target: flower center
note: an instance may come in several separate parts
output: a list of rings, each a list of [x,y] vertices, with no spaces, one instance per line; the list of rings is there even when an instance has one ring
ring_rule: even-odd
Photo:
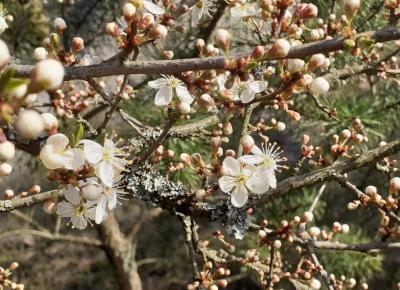
[[[244,175],[239,175],[236,179],[237,183],[241,185],[242,185],[248,180],[248,176]]]
[[[110,161],[112,159],[113,155],[112,153],[106,150],[103,152],[103,160],[108,161]]]
[[[266,156],[263,161],[263,166],[269,168],[273,166],[274,164],[274,160],[271,158],[267,156]]]
[[[79,217],[84,215],[84,214],[86,210],[86,208],[84,204],[80,204],[79,206],[75,208],[75,210],[74,215]]]
[[[170,86],[172,88],[176,88],[179,83],[178,79],[174,78],[172,78],[168,80],[168,86]]]

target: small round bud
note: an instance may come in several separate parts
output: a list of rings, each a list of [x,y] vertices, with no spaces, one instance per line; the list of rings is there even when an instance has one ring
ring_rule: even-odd
[[[173,59],[174,55],[174,52],[172,51],[164,51],[162,52],[163,56],[167,59]]]
[[[244,135],[241,139],[241,144],[245,153],[247,153],[251,152],[252,149],[255,144],[254,139],[249,135]]]
[[[353,18],[356,14],[361,5],[361,0],[341,0],[340,3],[343,10],[345,14],[348,18]]]
[[[190,113],[191,112],[191,108],[190,104],[189,104],[185,102],[180,102],[178,105],[178,109],[180,113],[185,115]]]
[[[304,212],[302,219],[305,222],[311,222],[313,219],[313,213],[308,211],[306,212]]]
[[[376,196],[378,192],[377,193],[377,188],[374,186],[370,186],[372,185],[368,186],[365,189],[365,193],[370,196],[372,197]]]
[[[133,4],[129,3],[125,3],[123,7],[123,13],[124,19],[128,22],[130,22],[135,16],[136,12],[136,8]]]
[[[0,176],[7,176],[11,174],[12,170],[12,166],[10,164],[6,163],[2,163],[1,165],[0,163]]]
[[[34,68],[31,75],[31,82],[29,86],[29,92],[34,93],[38,92],[42,90],[55,90],[61,86],[64,78],[64,68],[62,64],[58,61],[53,59],[46,59],[37,63]]]
[[[350,130],[346,129],[344,129],[341,134],[341,136],[343,139],[347,139],[351,137],[352,135]]]
[[[287,40],[283,39],[277,39],[271,48],[268,50],[267,55],[272,58],[284,58],[288,55],[290,48],[290,44]]]
[[[34,58],[36,61],[40,61],[46,59],[48,54],[47,50],[43,47],[37,47],[36,49],[35,47],[34,54]]]
[[[294,11],[294,16],[297,17],[304,19],[313,18],[317,16],[318,14],[318,8],[314,4],[308,3],[300,3],[296,8],[295,13]]]
[[[347,234],[350,230],[350,228],[348,224],[342,224],[341,227],[341,231],[343,234]]]
[[[391,194],[398,193],[400,192],[400,177],[395,177],[391,179],[389,183],[389,191]]]
[[[58,33],[60,34],[61,33],[67,28],[67,25],[65,21],[64,20],[64,19],[57,17],[54,21],[54,25],[57,32]]]
[[[259,230],[258,233],[258,237],[261,239],[265,239],[267,235],[266,231],[262,230]]]
[[[20,112],[16,121],[14,125],[16,129],[21,136],[26,139],[35,139],[44,131],[45,127],[44,128],[44,123],[40,114],[33,110],[27,110]]]
[[[180,158],[179,158],[181,162],[183,162],[185,165],[190,166],[191,164],[191,157],[190,155],[186,153],[182,153],[181,155],[180,153]]]
[[[201,107],[205,109],[206,112],[210,112],[215,106],[215,102],[213,98],[208,94],[205,94],[201,95],[198,101],[198,103]]]
[[[302,71],[304,68],[305,63],[304,60],[300,59],[289,59],[287,65],[287,70],[291,73],[296,73]]]
[[[231,36],[229,32],[227,30],[223,29],[218,29],[215,34],[214,37],[215,41],[223,51],[227,52],[229,49],[231,41]]]
[[[319,235],[320,237],[321,231],[319,227],[317,227],[313,226],[315,227],[310,227],[308,231],[311,237],[313,238],[317,238]]]
[[[276,249],[280,249],[282,245],[282,242],[279,240],[275,240],[273,244],[274,248]]]
[[[13,158],[15,154],[15,145],[11,142],[7,140],[5,141],[0,143],[0,161],[3,162],[7,161]]]
[[[58,121],[58,120],[53,114],[49,113],[42,113],[41,116],[44,125],[44,129],[47,130],[52,130],[57,129],[59,124]]]
[[[165,39],[168,33],[168,29],[164,25],[158,24],[160,25],[155,26],[148,34],[150,38],[155,39]]]
[[[326,60],[326,57],[322,54],[314,54],[310,59],[309,64],[308,62],[308,67],[310,70],[314,70],[319,67],[322,67],[324,64]]]
[[[276,130],[280,131],[280,132],[285,130],[286,128],[286,124],[282,122],[277,122],[276,127],[275,125]]]
[[[4,194],[6,199],[12,199],[14,196],[14,191],[10,189],[6,189],[8,190],[5,190]]]
[[[86,200],[93,201],[100,199],[101,193],[100,189],[98,185],[93,183],[90,183],[82,187],[81,191],[83,196]]]
[[[319,290],[321,287],[322,286],[320,281],[314,278],[312,278],[310,282],[310,288],[314,290]]]
[[[120,31],[118,25],[114,22],[109,22],[111,23],[107,23],[105,29],[106,33],[114,37],[118,37],[120,35]]]
[[[5,42],[1,40],[0,41],[0,69],[4,68],[8,63],[10,60],[10,53],[8,48]]]
[[[79,37],[74,37],[72,40],[71,44],[71,48],[73,53],[76,53],[83,50],[84,48],[84,42],[83,38]]]
[[[57,205],[58,203],[57,199],[52,197],[52,198],[47,199],[43,205],[43,209],[46,214],[53,214],[55,213],[57,209]]]
[[[200,51],[201,51],[205,48],[205,44],[206,45],[204,40],[202,39],[197,39],[196,44],[196,48]]]
[[[314,96],[319,96],[325,94],[329,91],[330,85],[329,87],[329,83],[325,78],[321,77],[317,77],[319,78],[314,79],[312,83],[310,84],[309,88],[312,94],[316,95]]]

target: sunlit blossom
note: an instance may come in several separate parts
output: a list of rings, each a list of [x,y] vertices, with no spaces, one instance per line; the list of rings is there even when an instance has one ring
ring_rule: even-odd
[[[170,104],[175,93],[179,100],[188,104],[190,104],[194,101],[194,97],[190,94],[183,82],[173,76],[164,76],[164,77],[150,82],[147,84],[151,87],[158,90],[155,97],[155,104],[158,106],[166,106]]]

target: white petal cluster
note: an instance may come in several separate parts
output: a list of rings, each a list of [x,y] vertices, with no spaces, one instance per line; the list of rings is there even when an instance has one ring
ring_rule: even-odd
[[[96,208],[95,207],[95,202],[91,201],[85,202],[80,193],[79,188],[69,185],[64,191],[64,196],[66,200],[58,203],[56,212],[59,216],[69,218],[73,228],[76,228],[82,230],[86,228],[88,224],[91,224],[91,220],[95,219]]]
[[[277,181],[276,178],[275,173],[280,167],[279,163],[285,160],[285,158],[281,157],[281,152],[275,143],[271,145],[271,144],[266,143],[262,150],[254,144],[251,151],[252,155],[244,155],[238,159],[245,164],[257,166],[257,170],[262,177],[267,180],[267,186],[265,192],[269,187],[276,188]]]
[[[157,5],[150,1],[146,0],[141,0],[141,2],[145,9],[149,12],[155,15],[161,15],[165,13],[165,10],[161,7]]]
[[[9,27],[4,17],[2,16],[0,16],[0,34],[1,34]]]
[[[240,101],[244,103],[249,103],[255,98],[256,94],[263,92],[267,89],[268,83],[264,81],[256,81],[251,77],[250,80],[243,82],[238,79],[236,79],[232,87],[233,88],[226,88],[225,85],[229,77],[229,73],[224,75],[220,75],[217,77],[217,81],[220,92],[221,91],[229,92],[229,95],[231,95],[233,101]]]
[[[234,207],[243,207],[246,203],[248,199],[249,192],[258,193],[264,193],[268,188],[267,179],[263,178],[259,173],[260,173],[255,166],[251,165],[245,165],[238,160],[232,157],[226,157],[223,162],[222,170],[224,175],[219,179],[219,187],[223,192],[231,194],[231,202]]]
[[[83,144],[83,148],[84,156],[88,162],[92,165],[96,167],[96,171],[97,175],[104,185],[108,187],[112,187],[114,180],[120,173],[126,169],[128,162],[124,157],[126,157],[126,153],[122,150],[117,147],[111,139],[105,139],[104,146],[101,145],[91,140],[83,140],[79,143]]]
[[[53,170],[62,168],[70,170],[75,170],[82,166],[85,162],[85,158],[84,154],[82,150],[78,148],[68,148],[69,142],[68,137],[63,134],[59,133],[51,136],[46,140],[46,144],[41,150],[40,154],[40,158],[45,166],[47,168]]]
[[[175,93],[180,101],[186,103],[190,105],[194,101],[194,97],[190,94],[183,82],[173,76],[163,76],[165,77],[149,82],[148,84],[150,87],[158,90],[155,97],[155,105],[160,106],[168,106],[171,102]]]

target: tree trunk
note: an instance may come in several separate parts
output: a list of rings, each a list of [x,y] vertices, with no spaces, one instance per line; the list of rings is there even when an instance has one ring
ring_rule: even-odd
[[[104,244],[104,249],[110,261],[113,265],[115,269],[115,274],[120,290],[142,290],[141,280],[137,270],[137,267],[135,259],[135,248],[132,243],[128,240],[120,230],[119,225],[112,212],[109,212],[108,218],[99,225],[98,229],[101,239]]]

